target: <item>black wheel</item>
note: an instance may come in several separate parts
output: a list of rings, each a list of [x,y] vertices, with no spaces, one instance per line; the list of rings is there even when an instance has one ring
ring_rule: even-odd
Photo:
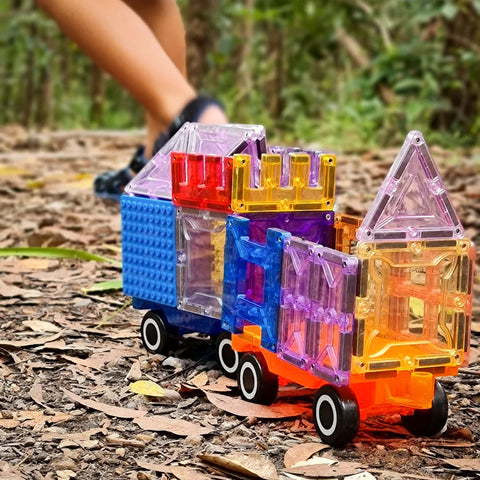
[[[176,340],[168,335],[167,330],[165,325],[166,323],[159,312],[149,311],[144,316],[141,325],[141,340],[146,350],[151,353],[168,353],[168,350],[175,348]]]
[[[273,402],[277,395],[278,391],[278,379],[277,375],[273,374],[269,371],[265,360],[261,354],[246,353],[240,360],[238,371],[238,384],[242,398],[247,401],[260,404],[269,405]]]
[[[409,432],[415,435],[431,436],[440,432],[446,424],[448,416],[448,399],[442,386],[437,380],[435,382],[434,396],[432,402],[432,407],[429,409],[421,409],[415,410],[413,415],[406,416],[402,416],[402,423]]]
[[[313,417],[315,426],[318,433],[323,442],[332,446],[342,446],[352,441],[358,432],[360,419],[359,407],[355,395],[351,389],[347,387],[335,387],[331,385],[324,385],[316,393],[313,404]]]
[[[236,378],[239,365],[240,357],[239,353],[233,350],[231,344],[231,334],[228,332],[223,332],[218,335],[216,342],[216,352],[217,360],[223,373],[230,378]]]

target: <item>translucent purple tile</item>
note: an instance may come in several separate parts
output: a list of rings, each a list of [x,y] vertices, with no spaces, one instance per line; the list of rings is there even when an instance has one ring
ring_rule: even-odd
[[[171,161],[171,152],[212,154],[223,156],[230,156],[236,153],[246,153],[252,156],[252,168],[259,169],[259,158],[266,149],[265,128],[260,125],[242,125],[238,124],[218,125],[209,125],[194,123],[186,123],[162,148],[127,186],[125,190],[126,194],[168,199],[172,198]]]
[[[353,256],[297,238],[293,237],[285,241],[282,270],[280,307],[278,333],[278,355],[285,360],[329,382],[339,385],[347,385],[350,377],[357,276],[358,272],[358,259]]]
[[[287,231],[297,237],[325,246],[334,247],[334,211],[313,211],[309,212],[259,213],[243,215],[250,219],[249,231],[250,239],[260,243],[265,244],[267,235],[267,228],[277,228]],[[253,264],[247,264],[246,289],[246,297],[254,301],[259,302],[263,302],[263,291],[264,271],[260,266]]]
[[[364,241],[421,240],[456,239],[463,237],[464,231],[456,212],[450,200],[441,176],[422,135],[419,131],[411,131],[407,136],[403,146],[393,164],[364,220],[358,230],[357,239]]]

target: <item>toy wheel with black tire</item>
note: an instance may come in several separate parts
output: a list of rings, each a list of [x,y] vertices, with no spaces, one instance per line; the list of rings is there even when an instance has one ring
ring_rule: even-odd
[[[157,311],[148,311],[144,316],[141,325],[141,340],[146,350],[151,353],[168,353],[169,350],[174,348],[177,344],[177,340],[168,335],[165,321],[161,312]]]
[[[216,339],[216,352],[217,360],[224,375],[230,378],[236,378],[240,360],[240,356],[239,353],[232,349],[231,333],[227,332],[221,332]]]
[[[443,429],[447,422],[448,416],[448,400],[442,385],[437,381],[435,381],[434,396],[432,402],[432,407],[428,409],[418,409],[414,411],[413,415],[402,416],[402,423],[407,430],[414,435],[422,436],[431,436],[437,434]]]
[[[278,391],[278,376],[269,371],[265,360],[260,353],[248,353],[243,355],[239,363],[238,374],[237,378],[241,396],[245,400],[254,403],[269,405],[273,402],[277,395]]]
[[[331,385],[323,385],[317,392],[314,398],[313,407],[313,416],[314,424],[319,435],[324,443],[337,447],[342,446],[352,441],[356,435],[359,428],[360,416],[358,402],[355,395],[351,389],[347,387],[335,387]]]

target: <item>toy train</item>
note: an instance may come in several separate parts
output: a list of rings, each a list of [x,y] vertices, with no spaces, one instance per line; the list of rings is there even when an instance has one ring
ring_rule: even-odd
[[[400,413],[407,429],[415,434],[432,435],[441,431],[447,422],[448,402],[438,377],[457,374],[458,368],[468,362],[475,249],[467,238],[420,131],[410,132],[364,220],[336,213],[334,206],[336,156],[327,152],[268,146],[263,126],[185,124],[127,187],[121,201],[124,293],[133,297],[133,307],[147,310],[141,325],[141,339],[149,352],[165,352],[173,338],[188,332],[201,332],[215,337],[218,360],[224,373],[237,379],[242,399],[269,405],[277,396],[279,379],[318,389],[313,402],[313,420],[321,440],[336,447],[350,442],[358,432],[360,419],[386,413]]]

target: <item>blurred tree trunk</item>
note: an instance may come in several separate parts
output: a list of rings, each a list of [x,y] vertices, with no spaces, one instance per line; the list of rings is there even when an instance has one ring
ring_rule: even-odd
[[[71,71],[72,70],[71,65],[71,41],[64,35],[62,35],[59,40],[60,69],[62,80],[62,87],[63,93],[69,93],[71,88],[71,82],[72,78]]]
[[[251,15],[245,15],[238,29],[239,35],[242,40],[239,45],[238,54],[234,55],[234,62],[231,63],[237,67],[238,79],[237,85],[239,93],[237,101],[238,103],[247,101],[253,89],[253,82],[251,66],[253,51],[252,38],[253,40],[253,19]],[[254,5],[254,0],[243,0],[245,10],[249,11],[253,11]]]
[[[40,127],[47,127],[51,126],[53,109],[52,94],[52,82],[50,66],[44,63],[39,67],[39,77],[35,95],[36,105],[35,120],[35,124]]]
[[[4,76],[2,102],[2,122],[10,122],[15,117],[14,113],[13,96],[13,89],[15,73],[15,62],[16,58],[15,45],[15,39],[12,34],[12,32],[8,32],[10,33],[6,40],[6,50],[4,62]],[[10,3],[10,9],[12,14],[14,15],[22,8],[22,0],[12,0]]]
[[[91,70],[90,85],[91,102],[90,109],[90,121],[97,126],[102,124],[104,111],[105,97],[105,74],[103,70],[95,64],[92,64]]]
[[[40,53],[37,48],[36,52],[37,60],[37,77],[34,88],[35,102],[35,111],[34,124],[40,127],[47,127],[51,125],[53,110],[53,85],[52,75],[53,71],[50,59],[53,57],[56,50],[56,46],[52,40],[51,33],[44,25],[39,31],[37,36]]]
[[[265,84],[265,96],[268,101],[268,110],[271,117],[276,118],[280,117],[283,109],[282,91],[283,91],[285,77],[284,58],[284,42],[285,28],[283,28],[275,22],[269,22],[266,27],[266,48],[269,56],[269,60],[271,67],[271,72]]]
[[[211,52],[215,44],[217,36],[214,19],[219,6],[219,0],[189,0],[187,8],[185,24],[186,30],[187,54],[187,68],[189,81],[197,89],[201,89],[204,84],[203,81],[208,72],[208,53]]]
[[[33,108],[35,101],[35,72],[36,66],[35,45],[37,40],[38,26],[34,21],[31,21],[28,27],[29,41],[27,48],[24,80],[25,84],[24,89],[24,96],[22,100],[22,124],[28,127],[31,124]]]

